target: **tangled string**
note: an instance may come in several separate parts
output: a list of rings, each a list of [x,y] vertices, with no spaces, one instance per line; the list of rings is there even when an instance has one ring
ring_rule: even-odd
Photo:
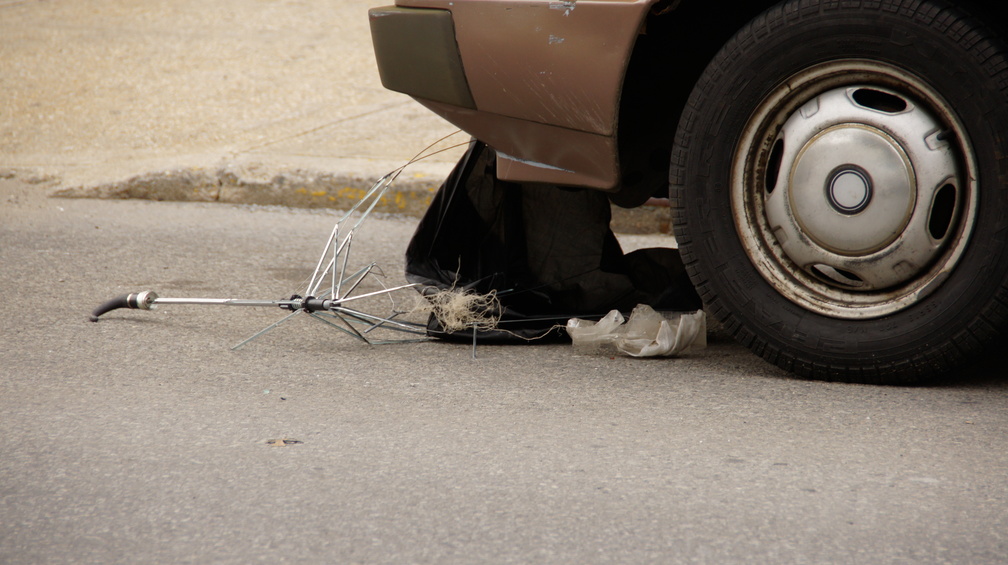
[[[425,303],[421,303],[417,310],[432,313],[444,329],[450,332],[468,329],[487,330],[494,330],[499,323],[501,315],[501,304],[494,291],[487,294],[480,294],[465,290],[450,289],[430,292],[424,295]]]

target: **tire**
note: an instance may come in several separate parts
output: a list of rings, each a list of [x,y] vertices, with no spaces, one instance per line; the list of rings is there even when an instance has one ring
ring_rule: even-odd
[[[853,2],[796,0],[779,4],[752,21],[721,49],[698,80],[680,120],[673,149],[670,186],[675,233],[686,267],[708,310],[736,339],[772,363],[807,378],[867,383],[912,383],[958,368],[1005,334],[1008,327],[1008,76],[1008,59],[1002,40],[955,6],[939,0],[892,0]]]

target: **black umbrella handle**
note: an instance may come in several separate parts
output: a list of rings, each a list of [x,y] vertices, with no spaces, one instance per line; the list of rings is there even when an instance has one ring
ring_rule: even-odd
[[[104,303],[94,310],[88,319],[92,322],[97,322],[100,316],[110,311],[123,308],[134,309],[150,310],[154,302],[158,297],[153,291],[145,291],[144,292],[127,294],[112,299]]]

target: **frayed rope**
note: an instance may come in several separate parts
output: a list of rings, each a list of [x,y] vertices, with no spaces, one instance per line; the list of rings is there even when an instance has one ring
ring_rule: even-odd
[[[475,329],[481,331],[497,330],[501,317],[502,307],[495,291],[483,295],[467,290],[459,290],[454,289],[428,291],[423,294],[423,300],[412,310],[415,312],[432,314],[446,331],[453,332]]]

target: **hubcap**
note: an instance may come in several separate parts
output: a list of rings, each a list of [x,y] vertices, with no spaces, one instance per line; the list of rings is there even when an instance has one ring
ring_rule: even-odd
[[[847,61],[821,65],[789,80],[766,100],[750,121],[736,155],[733,173],[733,204],[739,233],[754,265],[785,296],[804,307],[832,317],[857,318],[881,316],[909,306],[939,285],[961,255],[971,229],[976,206],[974,166],[965,132],[941,97],[913,77],[891,67],[867,61]]]

